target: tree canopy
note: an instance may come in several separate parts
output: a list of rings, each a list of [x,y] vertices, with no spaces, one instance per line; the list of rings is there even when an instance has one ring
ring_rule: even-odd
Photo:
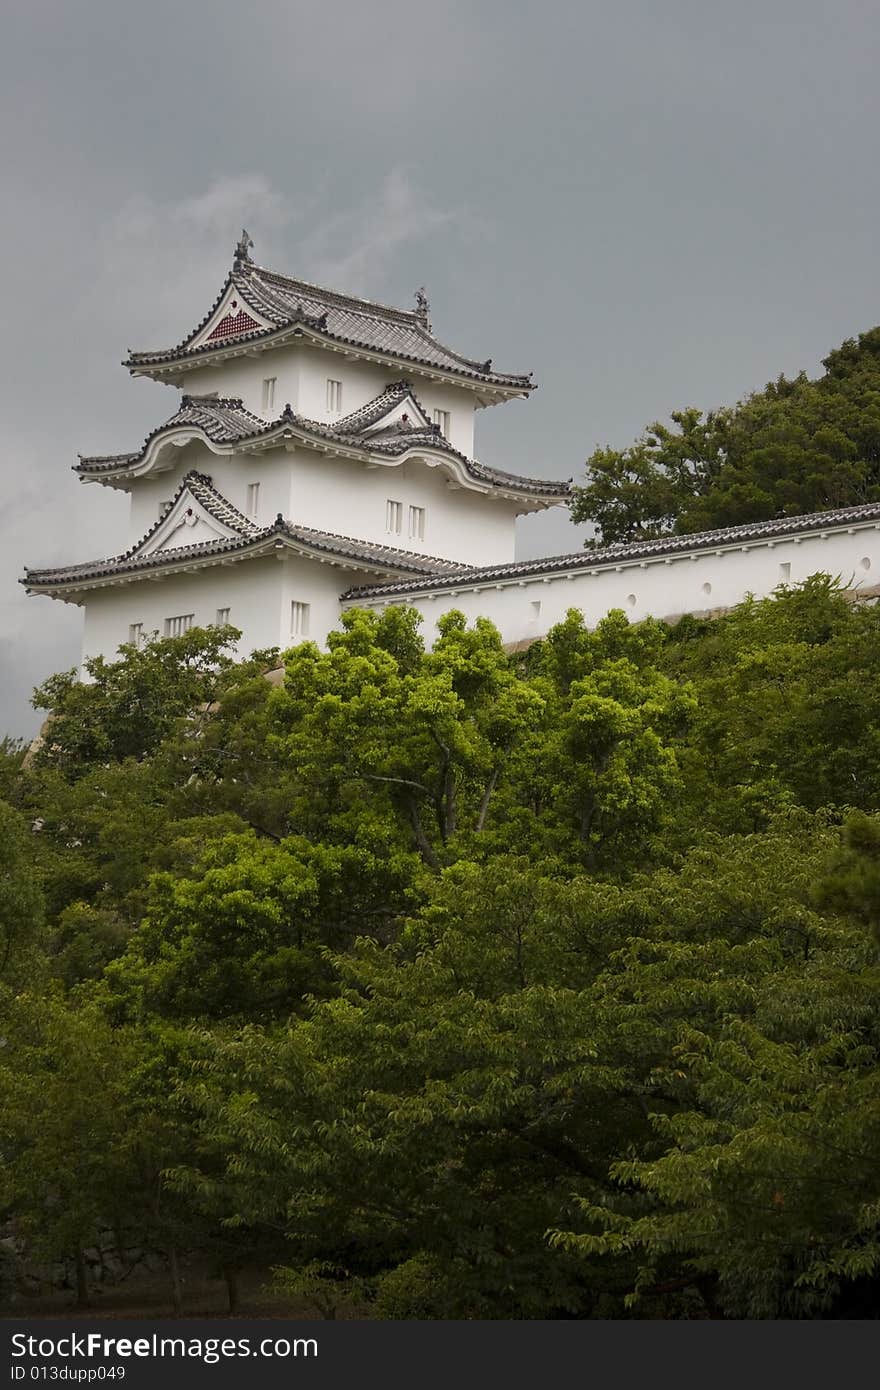
[[[876,1161],[880,1114],[880,780],[880,611],[818,576],[714,620],[632,624],[616,611],[590,632],[575,611],[526,653],[508,654],[492,624],[447,614],[429,651],[411,609],[349,613],[325,652],[306,642],[283,655],[264,653],[237,665],[224,655],[229,633],[194,631],[96,665],[90,684],[58,676],[36,694],[54,715],[39,753],[6,748],[0,808],[0,1207],[21,1258],[68,1262],[83,1301],[92,1276],[84,1251],[106,1239],[147,1249],[167,1266],[170,1303],[183,1307],[180,1262],[196,1251],[223,1277],[235,1308],[240,1270],[252,1266],[325,1318],[348,1306],[388,1318],[874,1317],[880,1288],[880,1205]]]
[[[606,545],[676,533],[681,535],[750,522],[862,504],[880,499],[880,327],[844,342],[824,359],[824,375],[812,381],[803,373],[792,379],[781,376],[735,405],[707,412],[690,407],[672,412],[669,424],[653,422],[639,439],[625,449],[598,448],[587,461],[587,482],[575,489],[571,510],[574,521],[594,524],[596,532],[587,545]]]

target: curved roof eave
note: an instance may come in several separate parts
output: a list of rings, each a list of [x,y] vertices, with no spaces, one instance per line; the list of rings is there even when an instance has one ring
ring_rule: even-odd
[[[215,564],[218,559],[237,562],[270,554],[280,547],[344,570],[372,573],[388,578],[389,574],[417,575],[444,575],[456,573],[467,568],[463,564],[393,548],[367,544],[354,538],[297,526],[278,517],[273,524],[252,535],[239,535],[168,550],[139,553],[50,570],[27,570],[20,582],[30,594],[41,594],[66,599],[89,590],[135,582],[149,575],[154,577],[195,570]]]
[[[397,441],[387,441],[371,446],[367,439],[343,438],[330,429],[285,412],[280,419],[233,440],[214,440],[204,426],[194,423],[170,423],[157,429],[147,439],[140,453],[80,458],[74,469],[83,481],[100,481],[113,486],[152,472],[167,446],[180,447],[197,439],[217,456],[231,456],[249,444],[268,448],[292,438],[323,453],[335,452],[342,456],[390,467],[398,466],[414,456],[435,461],[428,466],[443,466],[459,486],[484,494],[503,494],[514,500],[529,500],[546,504],[566,500],[569,483],[521,478],[495,470],[470,459],[451,447],[416,442],[410,447],[397,448]]]
[[[539,388],[529,375],[490,373],[484,374],[464,366],[441,366],[414,355],[387,349],[382,350],[360,343],[356,339],[313,328],[295,321],[275,328],[264,329],[216,343],[205,344],[193,349],[178,348],[152,353],[132,353],[121,363],[133,375],[141,375],[162,380],[216,361],[235,356],[245,356],[283,346],[296,339],[304,339],[332,351],[344,351],[354,358],[415,371],[424,376],[475,391],[483,390],[499,399],[525,397]]]

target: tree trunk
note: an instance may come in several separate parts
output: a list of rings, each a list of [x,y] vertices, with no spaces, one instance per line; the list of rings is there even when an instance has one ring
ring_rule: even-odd
[[[236,1314],[238,1310],[238,1271],[236,1267],[232,1265],[228,1265],[223,1267],[223,1277],[226,1284],[228,1299],[228,1310],[230,1315]]]
[[[183,1308],[182,1288],[176,1247],[172,1246],[168,1251],[168,1257],[172,1296],[173,1308],[175,1315],[181,1315]]]
[[[499,769],[496,767],[493,771],[484,791],[480,806],[476,827],[476,831],[479,832],[483,830],[490,802],[499,774]]]
[[[447,764],[444,776],[443,807],[443,817],[442,836],[444,843],[455,833],[457,822],[457,799],[454,773],[451,764]]]
[[[416,800],[413,798],[408,801],[408,813],[418,849],[423,859],[428,866],[434,869],[439,869],[439,862],[425,833],[422,825],[418,807]]]
[[[76,1308],[86,1308],[90,1306],[88,1281],[86,1264],[84,1252],[78,1248],[75,1254],[76,1296]]]

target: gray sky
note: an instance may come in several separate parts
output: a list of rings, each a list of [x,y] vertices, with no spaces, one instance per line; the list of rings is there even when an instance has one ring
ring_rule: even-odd
[[[288,0],[5,0],[0,68],[0,140],[3,186],[3,490],[0,511],[0,732],[30,733],[38,719],[27,703],[33,684],[78,660],[80,610],[18,589],[22,566],[88,559],[117,550],[124,532],[125,495],[78,483],[69,468],[78,453],[130,449],[173,411],[176,392],[129,376],[119,364],[126,349],[167,345],[191,329],[219,290],[242,224],[252,233],[259,263],[410,307],[415,286],[427,284],[438,337],[505,370],[534,371],[541,386],[532,399],[480,413],[477,449],[486,462],[552,477],[578,476],[596,444],[626,445],[649,421],[682,406],[728,403],[782,372],[816,371],[828,348],[878,322],[878,10],[875,0],[619,0],[531,3],[520,0],[383,0],[335,5]],[[521,555],[569,550],[580,538],[561,512],[522,523]]]

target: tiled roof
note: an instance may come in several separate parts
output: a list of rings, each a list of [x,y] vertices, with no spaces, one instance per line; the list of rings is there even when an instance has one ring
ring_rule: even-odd
[[[334,343],[363,348],[374,353],[473,381],[524,393],[535,388],[530,374],[510,374],[493,371],[491,359],[481,362],[456,353],[436,340],[421,310],[408,311],[328,290],[269,270],[238,258],[210,312],[182,342],[168,349],[130,353],[125,365],[133,370],[160,367],[197,358],[231,342],[240,343],[270,339],[276,332],[299,326]],[[211,342],[193,346],[232,285],[247,305],[267,321],[270,327],[242,331],[234,336],[226,330],[221,343]]]
[[[198,429],[214,442],[222,444],[233,444],[265,431],[265,422],[245,408],[241,399],[207,395],[201,396],[184,394],[178,409],[173,416],[148,435],[139,451],[112,455],[80,456],[73,470],[84,476],[122,470],[143,460],[152,441],[162,433],[184,427]]]
[[[167,511],[135,546],[119,556],[45,570],[27,569],[21,582],[29,589],[60,589],[115,576],[136,578],[140,575],[160,568],[240,553],[256,555],[270,551],[277,542],[290,541],[297,549],[333,557],[372,569],[408,574],[453,574],[467,567],[454,562],[294,524],[278,516],[269,527],[257,527],[214,489],[209,477],[191,471],[183,480],[170,506],[188,489],[210,515],[237,532],[235,536],[144,553],[144,548],[163,524]]]
[[[339,433],[360,433],[377,423],[403,400],[410,396],[427,421],[429,415],[416,396],[409,382],[405,380],[392,382],[375,398],[334,423],[333,428]],[[439,433],[439,426],[435,432]]]
[[[159,517],[141,540],[127,554],[133,554],[144,546],[160,529],[182,495],[187,491],[203,507],[208,514],[223,525],[244,536],[253,536],[259,529],[252,520],[245,515],[214,488],[211,477],[192,470],[183,477],[175,493]]]
[[[449,578],[439,578],[428,586],[415,579],[374,586],[363,586],[350,589],[342,597],[347,600],[420,591],[428,587],[432,591],[576,570],[588,571],[601,566],[625,561],[671,556],[756,541],[835,529],[852,524],[880,520],[880,502],[848,508],[775,519],[687,535],[671,535],[660,538],[489,567],[475,567]]]
[[[182,427],[200,429],[211,442],[231,445],[240,444],[292,431],[370,453],[393,457],[416,447],[430,448],[457,460],[471,477],[490,486],[522,495],[564,499],[570,494],[570,483],[522,476],[491,468],[457,451],[432,425],[426,429],[399,424],[378,435],[368,435],[363,432],[401,398],[402,383],[394,383],[372,402],[335,424],[330,425],[296,415],[288,408],[275,420],[267,423],[247,410],[239,399],[204,396],[183,396],[180,408],[171,419],[150,434],[139,452],[104,456],[82,456],[74,471],[85,478],[123,474],[142,463],[150,446],[160,434]]]

